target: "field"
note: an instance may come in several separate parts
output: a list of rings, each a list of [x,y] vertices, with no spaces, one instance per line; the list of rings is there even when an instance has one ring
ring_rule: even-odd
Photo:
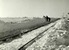
[[[22,18],[18,20],[18,18],[12,18],[12,19],[11,18],[5,18],[5,19],[2,19],[0,20],[0,39],[2,39],[3,37],[11,35],[10,36],[16,35],[21,33],[21,30],[28,30],[28,29],[33,29],[33,28],[36,28],[48,24],[49,22],[47,22],[44,18],[33,18],[33,19],[29,19],[29,18]],[[56,18],[51,18],[51,22],[56,20]],[[9,22],[7,22],[6,20],[8,20]],[[13,20],[13,19],[15,19]],[[3,21],[2,21],[3,20]],[[12,20],[12,21],[11,20]],[[6,22],[5,21],[6,21]]]

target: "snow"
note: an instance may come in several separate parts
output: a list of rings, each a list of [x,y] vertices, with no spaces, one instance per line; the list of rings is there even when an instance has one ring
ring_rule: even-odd
[[[10,42],[7,42],[6,44],[6,42],[2,44],[0,44],[0,50],[17,50],[22,46],[32,39],[45,30],[51,26],[55,24],[53,23],[49,24],[51,25],[40,27],[42,28],[39,28],[30,32],[29,32],[26,34],[22,36],[21,37],[21,38],[16,39]]]
[[[52,27],[45,32],[43,33],[46,33],[43,37],[38,40],[26,49],[27,50],[69,50],[69,24],[67,20],[68,19],[62,19],[58,21],[57,21],[55,25],[55,26]]]

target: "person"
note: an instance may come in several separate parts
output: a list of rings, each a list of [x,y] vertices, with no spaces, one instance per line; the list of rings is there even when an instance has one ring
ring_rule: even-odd
[[[46,17],[44,15],[43,18],[47,21]]]
[[[48,21],[50,22],[51,20],[52,19],[48,17]]]
[[[51,20],[52,19],[47,16],[42,16],[44,17],[46,21],[50,22]]]
[[[49,21],[48,16],[46,16],[46,20]]]

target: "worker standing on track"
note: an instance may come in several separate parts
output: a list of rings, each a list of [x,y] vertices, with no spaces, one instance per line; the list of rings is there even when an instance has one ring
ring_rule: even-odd
[[[51,18],[47,16],[43,16],[46,21],[50,22],[51,20]]]

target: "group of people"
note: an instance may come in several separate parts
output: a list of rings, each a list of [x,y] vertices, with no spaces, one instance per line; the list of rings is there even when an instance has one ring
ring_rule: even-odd
[[[50,22],[51,20],[51,18],[47,16],[42,16],[44,17],[46,21]]]

